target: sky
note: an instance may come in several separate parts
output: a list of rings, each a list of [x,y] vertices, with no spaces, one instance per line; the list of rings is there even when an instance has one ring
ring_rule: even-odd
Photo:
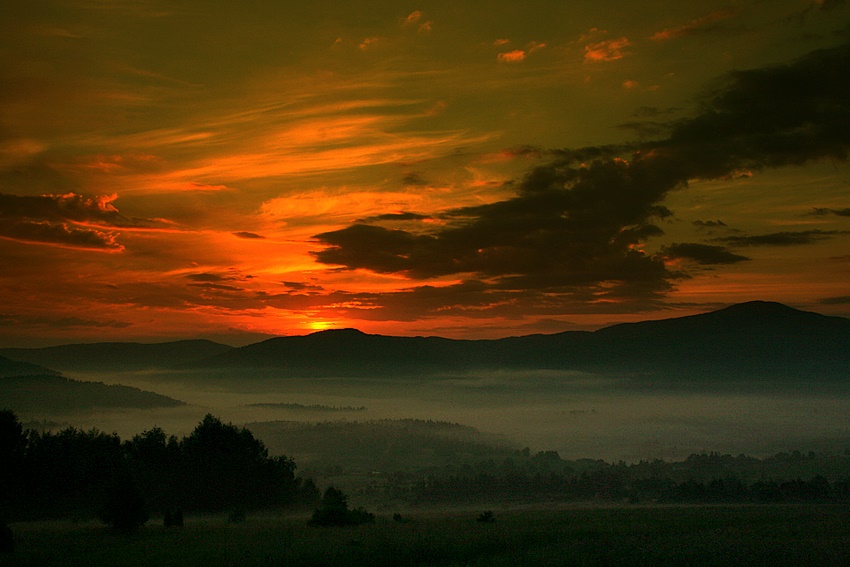
[[[823,313],[850,317],[850,3],[843,0],[617,1],[398,1],[34,0],[6,5],[0,29],[0,347],[101,341],[156,341],[202,337],[237,345],[270,337],[352,326],[370,333],[478,338],[593,329],[620,322],[694,314],[749,300],[769,300]]]

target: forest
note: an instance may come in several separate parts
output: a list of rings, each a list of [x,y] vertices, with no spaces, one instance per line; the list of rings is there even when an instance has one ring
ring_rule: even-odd
[[[390,445],[403,454],[425,442],[429,452],[448,456],[441,463],[369,472],[341,467],[317,472],[323,483],[342,483],[358,501],[385,509],[469,504],[481,507],[522,503],[743,503],[850,502],[850,455],[791,452],[761,458],[714,453],[693,454],[682,461],[648,460],[630,463],[588,459],[564,460],[554,451],[509,450],[460,440],[457,435],[470,435],[469,429],[458,425],[407,420],[380,428],[385,444],[360,445],[359,449],[371,452]],[[0,411],[0,515],[8,520],[71,519],[98,518],[111,525],[122,511],[133,510],[137,524],[172,513],[245,513],[259,510],[310,509],[319,501],[320,491],[313,479],[296,476],[296,462],[285,456],[275,455],[248,428],[234,426],[208,413],[190,434],[180,439],[155,426],[123,442],[117,434],[69,427],[55,432],[25,429],[13,411]],[[329,434],[367,431],[355,423],[330,426]],[[423,431],[444,432],[440,435],[424,436]],[[343,435],[340,446],[349,444]]]
[[[284,456],[270,456],[267,448],[249,430],[225,423],[209,414],[183,439],[168,435],[159,427],[154,427],[123,442],[118,435],[95,430],[85,431],[70,427],[57,432],[25,431],[14,412],[3,410],[0,415],[0,516],[12,521],[61,518],[84,519],[99,517],[107,523],[121,525],[121,514],[132,516],[122,520],[143,524],[152,513],[160,516],[175,510],[189,513],[255,510],[261,508],[278,508],[314,503],[319,497],[315,485],[295,477],[295,462]]]

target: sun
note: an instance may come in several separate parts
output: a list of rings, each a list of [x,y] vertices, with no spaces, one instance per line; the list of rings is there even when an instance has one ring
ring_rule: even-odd
[[[331,321],[317,320],[313,320],[315,321],[310,321],[307,325],[310,330],[315,331],[321,331],[330,329],[335,327],[336,323]]]

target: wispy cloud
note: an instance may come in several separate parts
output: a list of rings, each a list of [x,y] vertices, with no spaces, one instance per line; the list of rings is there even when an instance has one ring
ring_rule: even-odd
[[[652,35],[650,39],[657,41],[664,41],[692,35],[711,33],[723,28],[721,23],[734,17],[738,14],[737,10],[730,8],[725,8],[692,20],[684,24],[664,29]]]
[[[750,258],[730,252],[727,248],[720,246],[697,243],[673,243],[662,248],[662,253],[665,257],[673,259],[685,259],[694,261],[702,265],[732,264],[749,260]]]
[[[35,197],[0,194],[0,237],[29,242],[96,250],[121,251],[125,248],[118,242],[116,229],[129,230],[142,230],[171,228],[170,224],[160,219],[137,219],[124,217],[112,203],[117,199],[117,195],[105,195],[89,198],[73,193],[57,195],[46,195]]]
[[[813,209],[810,213],[811,215],[818,216],[833,215],[845,217],[850,217],[850,208],[845,208],[839,209],[819,207]]]
[[[721,237],[713,240],[733,246],[745,247],[762,246],[790,246],[807,245],[842,235],[850,234],[850,231],[835,231],[808,230],[804,231],[789,231],[777,232],[759,235],[740,235]]]
[[[585,62],[605,62],[618,60],[624,57],[628,53],[624,50],[632,44],[626,37],[614,38],[586,45],[584,48],[584,58]]]

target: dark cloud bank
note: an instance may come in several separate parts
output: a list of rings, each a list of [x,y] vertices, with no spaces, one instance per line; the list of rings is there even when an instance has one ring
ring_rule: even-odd
[[[0,193],[0,237],[22,241],[42,243],[96,250],[119,251],[124,247],[115,239],[118,235],[115,229],[163,228],[163,221],[126,218],[112,205],[115,195],[89,198],[73,193],[36,196],[19,196]]]
[[[556,151],[554,161],[531,170],[522,180],[514,198],[486,205],[447,210],[436,216],[443,223],[434,231],[434,223],[422,224],[422,231],[393,229],[392,220],[416,220],[422,216],[410,213],[371,218],[341,229],[313,237],[326,248],[313,254],[320,263],[406,275],[415,279],[451,276],[463,278],[467,283],[442,290],[432,306],[473,305],[516,301],[519,297],[545,303],[568,299],[632,300],[648,306],[688,274],[672,270],[665,261],[674,258],[691,260],[701,265],[730,264],[749,259],[718,245],[679,243],[668,246],[653,256],[641,250],[641,244],[663,232],[656,223],[672,214],[662,203],[669,192],[686,186],[690,179],[718,179],[748,171],[802,164],[821,158],[846,159],[850,148],[850,52],[850,44],[814,52],[788,65],[734,72],[705,101],[695,116],[671,125],[668,138],[629,147],[606,147]],[[801,244],[832,236],[828,233],[811,232],[723,238],[727,245]],[[421,295],[426,290],[418,289],[406,295]],[[705,226],[725,226],[715,220]]]

